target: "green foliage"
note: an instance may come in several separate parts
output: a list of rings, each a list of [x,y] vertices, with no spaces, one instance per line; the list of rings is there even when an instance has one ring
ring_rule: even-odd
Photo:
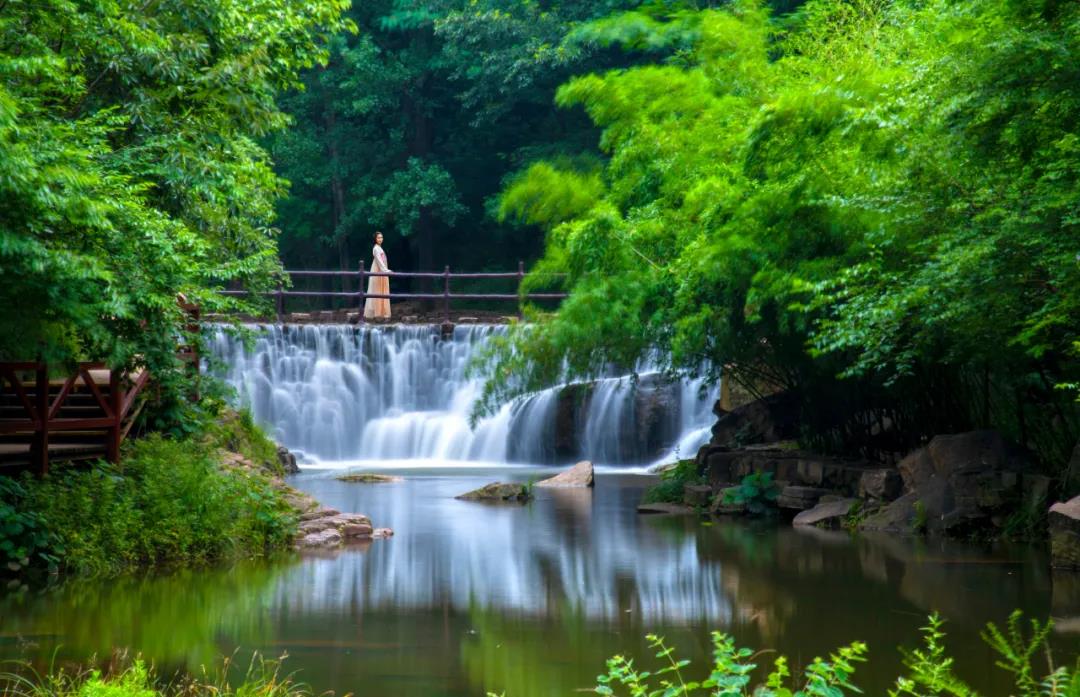
[[[538,324],[492,350],[486,409],[513,394],[532,391],[558,380],[586,380],[614,364],[629,369],[643,353],[659,349],[674,370],[700,372],[704,360],[736,381],[795,389],[805,402],[803,421],[820,446],[864,452],[903,452],[932,434],[991,426],[1038,451],[1047,464],[1061,465],[1080,432],[1073,394],[1055,386],[1080,383],[1080,363],[1074,350],[1080,319],[1080,269],[1075,246],[1080,206],[1080,91],[1080,5],[980,0],[913,2],[813,0],[779,23],[755,0],[743,0],[700,11],[664,2],[582,27],[580,35],[666,56],[665,62],[578,76],[558,89],[557,104],[584,113],[602,130],[602,190],[583,189],[579,170],[534,164],[508,184],[502,199],[504,210],[543,222],[547,233],[543,272],[566,271],[571,296],[552,317],[536,309],[528,316]]]
[[[597,694],[612,696],[625,694],[631,697],[674,697],[696,694],[720,695],[724,697],[839,697],[861,693],[852,681],[858,664],[866,661],[867,645],[856,641],[829,655],[828,660],[815,656],[796,682],[783,655],[775,659],[770,670],[762,676],[756,659],[763,653],[736,646],[734,639],[726,634],[713,632],[713,664],[707,676],[697,680],[688,679],[686,670],[690,662],[675,655],[674,648],[666,645],[662,637],[647,635],[648,642],[660,664],[656,670],[639,670],[630,659],[618,655],[608,660],[606,673],[598,677]],[[1021,628],[1022,612],[1016,611],[1011,615],[1004,632],[990,622],[982,637],[1001,658],[996,665],[1011,674],[1015,697],[1077,697],[1080,693],[1080,673],[1065,667],[1054,667],[1047,642],[1053,622],[1031,621],[1031,637],[1025,637]],[[890,697],[978,697],[955,673],[944,643],[943,621],[935,612],[923,630],[923,647],[911,650],[901,649],[908,674],[897,679],[895,688],[889,691]],[[1040,680],[1033,662],[1037,655],[1045,655],[1049,672]]]
[[[56,535],[47,530],[45,523],[37,512],[26,509],[27,490],[19,481],[8,477],[0,477],[0,565],[0,575],[20,572],[32,565],[45,566],[51,570],[55,569],[63,550]]]
[[[1075,697],[1080,694],[1080,672],[1065,666],[1055,667],[1048,644],[1052,621],[1042,623],[1032,618],[1030,637],[1025,637],[1021,625],[1024,615],[1018,610],[1011,614],[1004,630],[989,622],[981,637],[999,656],[996,665],[1011,674],[1014,692],[1009,692],[1017,697]],[[933,697],[945,695],[956,697],[977,697],[976,693],[953,673],[953,659],[948,657],[944,643],[943,621],[936,613],[930,616],[928,625],[923,628],[924,648],[903,652],[908,675],[897,679],[896,689],[889,691],[891,697]],[[1046,659],[1048,673],[1041,680],[1033,661],[1040,655]]]
[[[914,517],[912,521],[912,531],[916,534],[925,534],[927,530],[927,511],[925,505],[921,500],[916,500],[913,505],[914,513]]]
[[[213,405],[217,407],[208,407],[208,421],[202,430],[209,445],[218,448],[242,455],[248,460],[274,474],[283,474],[282,466],[277,456],[277,446],[255,422],[251,412],[246,409],[236,411],[223,405]]]
[[[659,483],[649,488],[644,494],[642,499],[642,503],[682,503],[684,498],[684,485],[701,483],[703,479],[697,468],[695,460],[691,459],[679,460],[675,465],[661,472]]]
[[[633,661],[622,656],[616,656],[608,660],[606,674],[597,677],[596,693],[613,697],[621,686],[630,697],[675,697],[680,695],[707,694],[728,697],[840,697],[846,693],[855,693],[859,691],[851,682],[857,663],[863,662],[868,647],[859,641],[840,648],[826,660],[816,656],[805,670],[801,685],[795,686],[785,657],[777,658],[763,685],[754,688],[751,683],[757,664],[753,662],[756,655],[749,649],[736,647],[734,639],[720,632],[713,632],[714,662],[710,674],[702,680],[686,680],[684,670],[691,662],[674,656],[674,648],[666,645],[662,637],[647,635],[649,646],[657,651],[656,655],[662,666],[653,672],[635,669]]]
[[[289,197],[280,203],[283,257],[292,267],[355,269],[358,258],[370,262],[371,237],[378,228],[387,233],[385,245],[394,270],[440,270],[446,263],[459,270],[509,269],[520,259],[537,257],[540,238],[533,229],[516,235],[490,216],[494,198],[508,176],[525,162],[539,157],[572,158],[595,143],[596,129],[584,116],[556,112],[552,103],[557,86],[575,73],[626,64],[626,57],[589,43],[563,43],[574,23],[638,4],[632,0],[616,0],[543,3],[500,0],[373,0],[354,4],[347,17],[361,29],[356,36],[341,36],[332,42],[327,67],[304,74],[305,91],[288,96],[284,105],[294,120],[293,128],[274,135],[269,142],[280,174],[292,183]]]
[[[773,472],[754,472],[744,477],[738,486],[725,490],[723,503],[730,505],[743,505],[749,514],[760,515],[774,508],[779,494],[779,488],[773,480]]]
[[[282,673],[282,660],[269,660],[255,653],[237,683],[231,659],[226,658],[211,672],[204,666],[200,675],[165,680],[140,658],[129,661],[121,656],[120,665],[107,673],[95,668],[68,670],[60,668],[43,675],[37,672],[32,665],[16,663],[13,670],[0,674],[0,697],[311,697],[313,693],[307,685],[295,681],[292,676]]]
[[[122,469],[100,463],[87,468],[58,468],[41,480],[23,479],[24,496],[17,504],[21,513],[34,516],[59,545],[54,553],[63,567],[77,573],[115,573],[144,565],[171,562],[199,562],[226,557],[260,555],[269,550],[287,546],[296,530],[297,516],[280,489],[265,473],[220,465],[220,455],[215,447],[195,439],[173,441],[154,435],[132,443]]]
[[[7,0],[0,14],[0,267],[0,358],[65,363],[80,359],[105,360],[114,365],[148,364],[166,389],[180,386],[174,352],[185,322],[175,299],[180,292],[209,311],[237,304],[221,299],[213,290],[235,281],[261,290],[274,284],[278,268],[273,221],[275,201],[286,189],[256,140],[288,123],[274,101],[279,91],[297,85],[299,71],[325,60],[328,37],[348,25],[340,16],[348,0],[269,0],[255,4],[221,0],[73,3],[62,0]]]

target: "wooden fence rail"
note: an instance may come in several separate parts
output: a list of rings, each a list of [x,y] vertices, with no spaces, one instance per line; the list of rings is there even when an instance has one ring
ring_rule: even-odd
[[[292,270],[284,272],[291,278],[328,278],[357,279],[358,291],[301,291],[287,290],[280,284],[276,290],[264,292],[260,294],[274,298],[276,315],[280,322],[285,313],[285,299],[290,298],[344,298],[355,299],[362,323],[364,307],[367,299],[405,300],[441,300],[444,317],[449,322],[452,300],[472,300],[517,301],[521,299],[534,300],[561,300],[568,296],[564,293],[530,293],[523,296],[517,293],[451,293],[451,279],[517,279],[519,289],[525,275],[524,262],[519,262],[517,272],[475,272],[459,273],[450,271],[450,267],[446,266],[443,272],[374,272],[365,270],[365,263],[361,260],[358,271],[324,270]],[[400,293],[376,294],[367,292],[366,281],[373,277],[385,277],[393,279],[416,278],[435,280],[443,279],[442,292],[420,293]],[[245,290],[220,290],[219,294],[227,296],[248,296],[253,292]],[[549,274],[553,277],[561,277],[565,274]]]

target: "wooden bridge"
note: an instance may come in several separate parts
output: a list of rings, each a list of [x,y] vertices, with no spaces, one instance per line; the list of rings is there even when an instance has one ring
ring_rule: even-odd
[[[358,290],[354,292],[325,290],[286,290],[285,284],[280,284],[276,290],[260,293],[273,298],[276,317],[280,323],[286,316],[286,301],[291,298],[344,299],[354,305],[358,322],[364,322],[363,311],[367,299],[406,300],[423,300],[438,304],[444,321],[449,322],[451,318],[451,305],[454,300],[504,302],[526,300],[538,300],[557,301],[567,297],[566,293],[502,293],[452,292],[451,285],[452,280],[489,280],[494,279],[515,280],[518,290],[526,273],[523,262],[518,262],[518,270],[511,272],[490,272],[468,273],[452,272],[447,265],[442,272],[378,272],[366,271],[364,262],[360,262],[357,271],[327,270],[290,270],[285,272],[291,280],[308,278],[338,280],[344,284],[355,280]],[[433,285],[441,285],[441,292],[393,292],[386,294],[367,293],[366,282],[373,277],[385,277],[391,279],[421,279]],[[223,296],[249,296],[251,292],[243,289],[221,290]],[[566,274],[548,274],[553,278],[560,278]]]
[[[114,370],[100,362],[82,362],[68,370],[59,370],[39,361],[26,362],[0,362],[0,473],[30,468],[42,475],[48,472],[50,460],[89,460],[104,459],[117,464],[120,460],[120,445],[129,432],[146,402],[144,392],[151,380],[150,372],[142,368],[131,371]],[[196,346],[179,346],[177,352],[178,361],[197,373],[199,368],[199,355]],[[187,330],[198,331],[199,309],[181,297],[180,304],[188,317]]]

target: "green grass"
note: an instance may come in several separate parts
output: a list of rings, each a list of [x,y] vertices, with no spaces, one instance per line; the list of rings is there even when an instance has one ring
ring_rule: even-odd
[[[0,697],[311,697],[313,693],[307,685],[295,681],[292,675],[282,673],[281,661],[266,659],[256,654],[238,680],[231,680],[230,676],[236,672],[231,659],[226,659],[211,673],[204,668],[200,676],[181,675],[169,680],[159,675],[141,659],[119,661],[123,667],[108,673],[92,668],[73,670],[56,669],[42,675],[25,663],[12,663],[10,671],[0,673]]]
[[[8,559],[7,573],[19,573],[27,567],[67,571],[82,574],[113,574],[144,566],[171,563],[199,563],[223,558],[257,556],[290,543],[298,522],[296,512],[287,502],[280,484],[261,468],[223,467],[215,438],[171,440],[156,434],[127,444],[122,469],[105,463],[59,467],[42,480],[27,476],[5,484],[11,495],[6,502],[8,525],[3,525],[5,514],[0,508],[0,555],[9,544],[20,559]],[[16,516],[34,523],[19,525]]]

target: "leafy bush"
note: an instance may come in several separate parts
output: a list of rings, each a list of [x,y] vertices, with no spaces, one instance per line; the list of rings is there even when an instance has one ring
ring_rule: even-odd
[[[249,557],[288,544],[296,529],[296,514],[272,479],[260,471],[223,467],[212,444],[193,439],[174,441],[154,435],[132,443],[121,469],[101,462],[89,468],[59,468],[42,480],[24,479],[20,483],[27,493],[18,504],[20,513],[35,516],[63,549],[59,561],[68,569],[82,573],[114,573],[140,565],[175,561],[194,562],[239,555]]]
[[[683,499],[683,485],[700,483],[704,481],[702,476],[698,473],[695,460],[689,459],[678,461],[674,466],[660,473],[661,482],[646,491],[642,499],[642,503],[681,503]]]
[[[769,472],[756,472],[745,476],[738,486],[727,489],[724,493],[724,503],[728,505],[743,505],[750,514],[760,515],[774,507],[779,493],[779,488],[773,480],[773,474]]]
[[[3,566],[0,573],[17,573],[33,564],[46,565],[51,569],[56,567],[59,555],[64,553],[57,537],[46,529],[44,522],[36,512],[24,509],[23,503],[27,494],[26,490],[19,482],[9,478],[0,477],[0,562]]]

